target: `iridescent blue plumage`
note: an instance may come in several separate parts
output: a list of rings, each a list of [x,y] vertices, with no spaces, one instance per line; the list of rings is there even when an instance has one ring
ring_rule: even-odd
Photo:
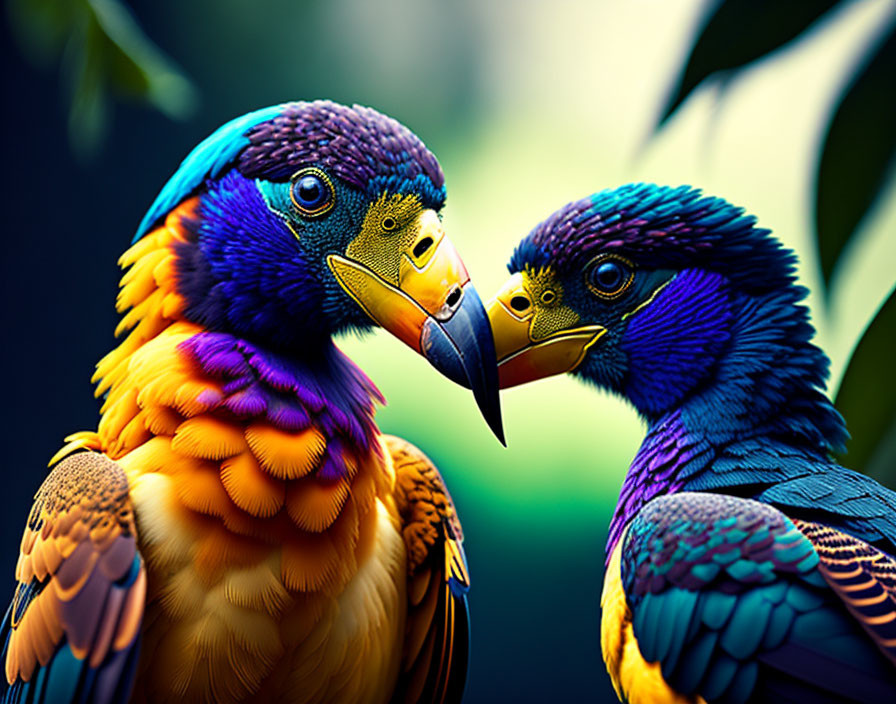
[[[871,542],[885,541],[896,553],[896,494],[863,475],[839,467],[830,459],[830,452],[842,450],[848,436],[842,419],[824,393],[829,363],[823,352],[810,342],[813,332],[803,300],[807,290],[794,284],[795,256],[739,209],[718,198],[702,197],[699,190],[638,184],[600,193],[566,206],[533,230],[513,254],[511,272],[549,266],[561,285],[565,299],[582,320],[608,322],[608,333],[573,373],[627,397],[649,422],[648,437],[630,468],[612,541],[647,498],[670,489],[699,491],[748,486],[750,494],[785,505],[818,510],[818,497],[826,497],[823,509],[833,513],[835,523],[852,526]],[[635,299],[597,300],[581,283],[581,271],[598,255],[624,256],[636,265]],[[651,277],[649,290],[636,291],[638,276]],[[611,347],[620,352],[614,369],[606,368]],[[687,462],[682,462],[671,448],[690,447]],[[627,503],[632,493],[642,500]]]
[[[769,235],[769,230],[755,227],[756,218],[722,199],[703,195],[700,190],[688,186],[670,187],[639,183],[602,191],[561,208],[538,226],[519,244],[508,265],[512,273],[524,267],[550,265],[562,274],[580,270],[597,252],[616,251],[636,256],[646,265],[676,266],[699,265],[708,269],[723,272],[750,290],[769,290],[795,281],[795,256]]]
[[[133,241],[139,240],[180,202],[190,196],[202,183],[206,178],[215,178],[223,172],[249,143],[246,133],[251,128],[274,117],[282,111],[283,106],[270,106],[243,115],[230,121],[218,129],[190,152],[156,198],[141,221]]]
[[[644,660],[660,663],[664,677],[678,692],[698,692],[709,701],[890,701],[896,694],[891,665],[829,587],[821,567],[809,523],[796,524],[767,504],[717,494],[679,493],[652,500],[629,525],[622,551],[621,577],[633,616],[633,625]]]
[[[690,188],[634,184],[596,194],[563,207],[534,229],[518,246],[510,262],[512,277],[489,312],[496,330],[509,331],[506,343],[496,334],[505,385],[564,370],[627,399],[648,423],[647,435],[627,473],[609,529],[604,656],[618,689],[633,701],[650,701],[649,671],[624,648],[626,627],[631,627],[644,661],[658,664],[663,681],[677,692],[711,701],[890,701],[896,696],[896,639],[880,628],[896,617],[896,493],[832,460],[848,438],[844,423],[825,393],[829,360],[813,343],[804,289],[795,284],[795,256],[739,208]],[[575,338],[585,340],[580,358],[570,366],[547,363],[546,341]],[[626,609],[613,608],[614,583],[623,591]],[[854,573],[866,581],[840,584]],[[518,332],[532,320],[527,339]],[[849,589],[865,589],[860,600]]]

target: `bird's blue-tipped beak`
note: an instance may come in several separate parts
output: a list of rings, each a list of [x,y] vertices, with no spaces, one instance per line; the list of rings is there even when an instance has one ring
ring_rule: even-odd
[[[500,408],[498,375],[494,342],[487,314],[474,287],[468,282],[461,290],[461,298],[449,318],[442,320],[430,317],[424,323],[421,339],[421,351],[428,361],[443,374],[457,383],[472,390],[476,401],[487,423],[501,443],[505,444]]]
[[[473,391],[475,399],[488,425],[503,444],[504,439],[500,410],[497,361],[491,327],[484,307],[454,246],[445,235],[437,214],[431,210],[424,210],[412,221],[398,257],[397,271],[386,271],[377,252],[362,244],[350,246],[345,256],[333,254],[326,259],[338,282],[373,320],[425,357],[442,374]],[[402,243],[401,234],[392,234],[391,242]]]

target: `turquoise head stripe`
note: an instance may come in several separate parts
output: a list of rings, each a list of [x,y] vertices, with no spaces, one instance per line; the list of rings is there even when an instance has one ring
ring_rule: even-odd
[[[282,110],[283,105],[276,105],[245,114],[228,122],[194,148],[183,161],[178,169],[162,189],[141,222],[132,243],[140,239],[162,219],[167,213],[184,200],[208,177],[216,177],[226,168],[249,143],[246,133],[253,127],[277,116]]]

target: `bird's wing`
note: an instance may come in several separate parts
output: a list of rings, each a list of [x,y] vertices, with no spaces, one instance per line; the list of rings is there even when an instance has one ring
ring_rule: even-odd
[[[469,580],[465,556],[462,547],[462,531],[444,481],[435,467],[417,448],[398,438],[385,436],[385,444],[391,456],[396,474],[395,498],[399,510],[408,557],[408,617],[402,663],[398,687],[392,701],[396,704],[422,703],[453,704],[461,701],[466,679],[469,644],[469,625],[467,599]]]
[[[831,465],[822,473],[812,471],[771,483],[756,497],[762,502],[774,504],[789,516],[795,516],[833,526],[846,531],[890,554],[896,554],[896,492],[880,484],[870,477],[846,468]],[[794,466],[797,473],[806,464],[804,460]],[[749,454],[750,463],[756,462],[757,451]],[[743,464],[743,459],[735,458],[732,465]]]
[[[631,630],[644,661],[625,665],[630,669],[657,662],[663,681],[678,693],[711,701],[773,701],[777,702],[896,701],[896,668],[878,648],[882,640],[868,635],[841,602],[840,592],[829,585],[825,561],[835,570],[837,551],[828,532],[820,527],[818,537],[811,538],[776,508],[750,500],[716,494],[682,493],[650,501],[632,522],[620,544],[616,576],[624,593]],[[618,643],[605,640],[605,656],[611,668],[614,661],[624,683],[633,673],[624,671]],[[888,570],[868,557],[877,575]],[[820,560],[816,545],[831,555]],[[896,604],[889,605],[890,614],[896,613]],[[842,582],[846,591],[853,582]]]
[[[794,523],[812,544],[819,558],[818,568],[830,587],[836,592],[854,618],[858,621],[886,656],[896,664],[896,559],[852,536],[831,527],[809,521],[793,520]]]
[[[0,701],[40,704],[82,702],[98,704],[125,702],[130,695],[146,592],[146,575],[136,543],[134,518],[125,474],[119,466],[99,453],[81,452],[65,458],[50,473],[36,495],[23,536],[16,572],[17,588],[0,629],[5,678],[0,684]]]

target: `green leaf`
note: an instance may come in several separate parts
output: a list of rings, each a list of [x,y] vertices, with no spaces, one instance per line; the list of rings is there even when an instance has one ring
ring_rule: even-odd
[[[190,82],[144,34],[128,10],[115,0],[88,0],[94,21],[106,40],[108,69],[107,74],[110,85],[118,94],[134,96],[145,100],[171,118],[184,119],[195,109],[196,99],[195,91]]]
[[[750,63],[780,48],[798,36],[841,0],[722,0],[715,7],[693,46],[689,57],[677,81],[677,87],[668,100],[657,125],[658,130],[703,80],[716,73],[727,72],[726,78],[731,78]]]
[[[46,65],[58,58],[66,44],[72,27],[76,25],[84,12],[83,3],[78,0],[8,0],[7,5],[9,17],[13,30],[13,35],[22,49],[33,62]]]
[[[70,84],[71,100],[68,118],[69,139],[72,150],[79,159],[86,160],[94,154],[106,130],[108,119],[108,102],[103,74],[104,66],[103,48],[104,38],[87,16],[81,18],[82,29],[73,32],[65,52],[63,65]]]
[[[868,326],[852,356],[836,397],[835,405],[845,418],[852,437],[847,445],[847,453],[842,459],[845,465],[867,473],[891,485],[896,483],[896,374],[892,374],[893,356],[893,342],[896,338],[896,290],[894,290]]]
[[[171,118],[182,119],[190,115],[196,105],[196,93],[191,83],[142,31],[129,10],[116,0],[8,0],[9,15],[24,52],[40,63],[56,60],[62,53],[62,74],[70,92],[70,106],[68,124],[70,143],[76,155],[85,159],[93,154],[104,136],[108,123],[110,94],[133,98],[147,103]]]
[[[845,92],[829,124],[816,177],[815,202],[815,220],[818,252],[824,283],[828,286],[837,263],[865,214],[875,201],[887,179],[887,174],[896,154],[896,14],[879,48]]]

